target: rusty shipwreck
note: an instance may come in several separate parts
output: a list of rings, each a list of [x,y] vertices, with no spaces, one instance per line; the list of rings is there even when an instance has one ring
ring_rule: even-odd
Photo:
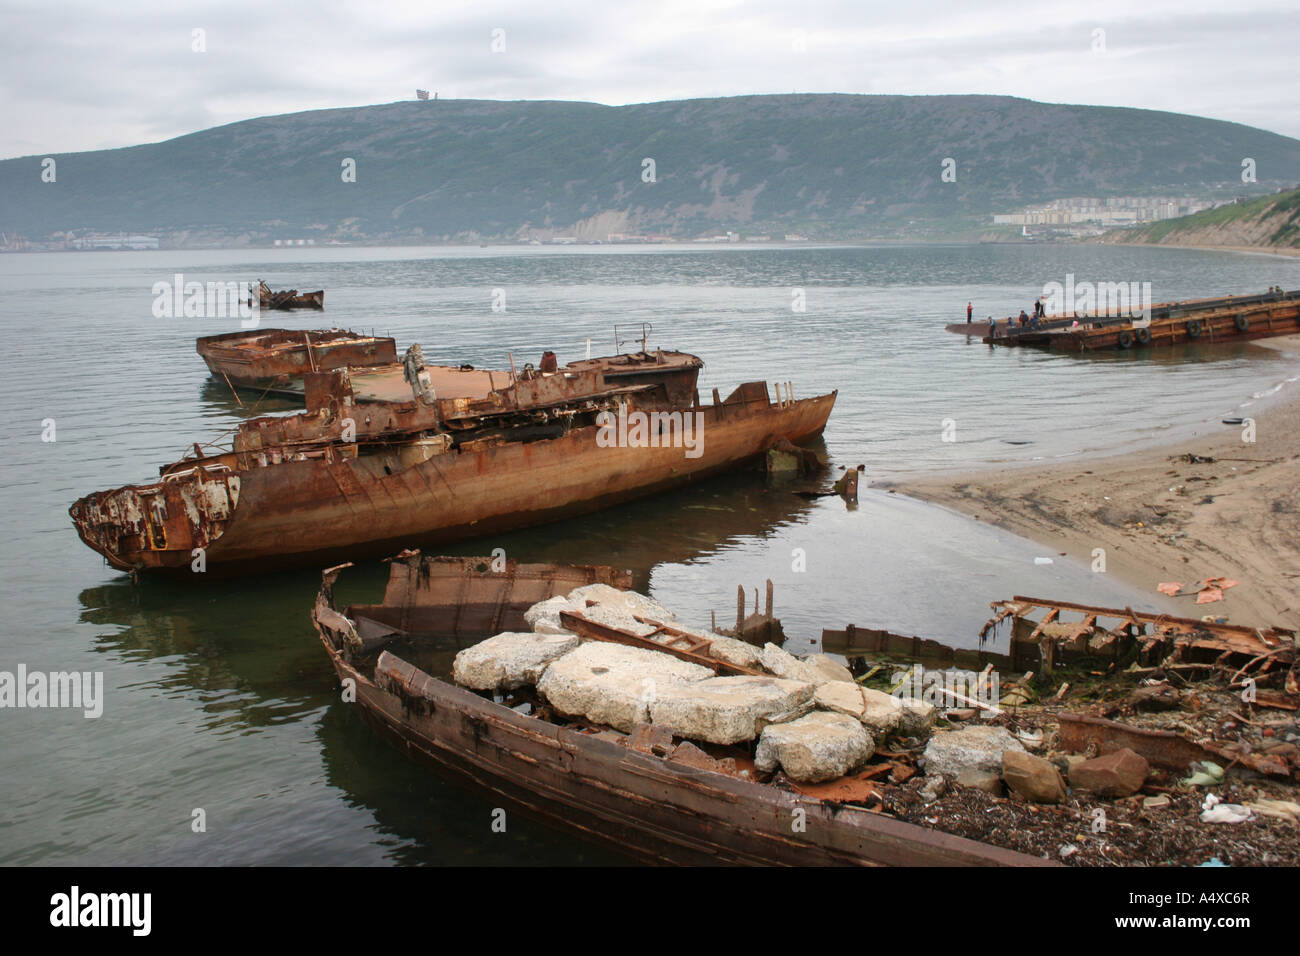
[[[318,290],[311,292],[299,293],[296,289],[277,291],[272,290],[264,280],[260,280],[258,286],[259,305],[263,309],[285,310],[304,309],[324,310],[324,290]]]
[[[757,771],[743,749],[697,745],[655,722],[622,729],[564,714],[529,688],[476,691],[438,676],[456,668],[451,658],[501,632],[529,631],[529,607],[591,584],[627,589],[631,575],[608,568],[508,562],[499,568],[491,558],[426,557],[408,551],[393,559],[383,602],[336,607],[335,581],[348,564],[326,570],[312,614],[313,624],[336,673],[362,718],[409,756],[511,808],[577,836],[605,844],[644,862],[716,865],[1050,865],[1050,861],[899,820],[867,808],[857,800],[866,791],[840,793],[833,784],[800,788]],[[561,619],[591,641],[631,644],[706,663],[720,677],[757,673],[702,652],[700,637],[689,651],[567,614]]]
[[[276,391],[290,389],[296,382],[300,392],[302,376],[308,373],[347,367],[358,368],[398,362],[395,339],[337,329],[305,331],[282,329],[262,329],[236,332],[197,338],[196,349],[213,375],[222,378],[232,386]]]
[[[702,360],[684,353],[657,350],[583,360],[561,367],[552,358],[482,387],[483,371],[465,371],[474,386],[460,390],[446,368],[437,389],[417,345],[404,358],[407,401],[356,403],[347,369],[305,374],[305,413],[249,419],[237,426],[229,449],[195,446],[191,455],[161,468],[158,480],[88,495],[71,506],[70,515],[82,540],[119,570],[228,575],[392,553],[410,545],[472,537],[560,519],[682,485],[757,459],[776,441],[804,442],[823,432],[837,393],[795,400],[790,383],[780,383],[773,399],[765,382],[745,382],[723,400],[715,388],[711,404],[701,404],[696,386]]]

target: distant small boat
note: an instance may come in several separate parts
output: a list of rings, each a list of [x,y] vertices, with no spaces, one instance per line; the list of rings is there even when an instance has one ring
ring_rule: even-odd
[[[303,308],[323,310],[324,306],[324,290],[299,294],[297,290],[274,291],[263,281],[259,281],[258,292],[261,309],[280,310],[287,310]]]

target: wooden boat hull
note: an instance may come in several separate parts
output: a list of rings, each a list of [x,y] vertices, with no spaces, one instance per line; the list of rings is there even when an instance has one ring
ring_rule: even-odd
[[[1047,861],[910,824],[851,805],[836,804],[632,749],[619,743],[530,716],[433,677],[392,654],[381,654],[372,676],[353,664],[345,640],[336,628],[341,616],[331,607],[332,568],[313,615],[315,627],[340,681],[352,681],[361,716],[403,751],[487,795],[495,806],[515,809],[582,838],[605,844],[641,861],[677,865],[1046,865]]]
[[[528,442],[517,441],[439,454],[417,464],[404,465],[398,453],[347,458],[335,455],[220,472],[200,465],[148,486],[132,486],[86,496],[69,509],[82,540],[121,570],[168,571],[191,577],[201,548],[204,574],[219,576],[385,555],[408,547],[487,535],[586,513],[712,476],[759,458],[777,439],[804,442],[822,433],[838,393],[827,395],[784,403],[766,401],[702,406],[704,419],[701,455],[691,458],[682,447],[599,447],[597,426],[580,427],[557,438]]]

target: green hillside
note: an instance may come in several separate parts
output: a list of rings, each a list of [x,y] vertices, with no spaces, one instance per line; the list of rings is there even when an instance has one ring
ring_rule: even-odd
[[[1114,231],[1103,237],[1103,241],[1132,242],[1178,245],[1211,245],[1256,246],[1263,248],[1300,248],[1300,188],[1269,196],[1210,209],[1191,215],[1159,222],[1136,229]]]
[[[573,102],[417,101],[258,118],[139,147],[59,155],[56,183],[41,182],[41,155],[0,161],[0,229],[35,239],[70,229],[140,231],[184,241],[258,242],[280,236],[401,241],[563,235],[602,239],[610,233],[664,233],[683,238],[726,231],[835,237],[950,234],[984,227],[991,212],[1063,197],[1238,187],[1242,156],[1255,158],[1262,180],[1300,181],[1300,141],[1237,124],[1145,110],[1054,105],[996,96],[779,95],[679,101],[615,107]],[[342,182],[342,162],[356,161],[356,183]],[[944,159],[955,160],[956,182],[941,181]],[[656,182],[642,181],[644,158],[654,159]]]

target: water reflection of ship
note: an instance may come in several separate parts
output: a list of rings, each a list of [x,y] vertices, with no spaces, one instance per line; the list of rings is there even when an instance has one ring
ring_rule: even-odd
[[[350,705],[335,696],[318,721],[315,733],[319,741],[325,782],[339,791],[352,806],[364,808],[374,817],[375,842],[384,846],[387,861],[400,865],[627,865],[628,860],[609,851],[564,836],[517,813],[507,815],[505,832],[492,831],[493,812],[500,803],[428,772],[375,734]]]
[[[305,569],[236,580],[215,579],[198,588],[161,579],[146,579],[133,586],[126,577],[81,592],[82,621],[115,628],[96,642],[126,659],[177,657],[180,661],[174,682],[202,691],[236,690],[257,696],[252,706],[313,694],[317,674],[328,684],[328,667],[319,663],[308,613],[319,585],[319,569]],[[439,551],[463,555],[489,555],[499,547],[512,559],[528,562],[599,563],[631,570],[635,589],[648,590],[652,569],[661,564],[688,564],[724,550],[737,540],[771,537],[783,527],[804,522],[814,505],[788,485],[771,485],[756,471],[719,476],[692,486],[565,522],[465,541]],[[362,588],[387,579],[387,565],[367,560],[350,579]],[[762,582],[735,581],[715,595],[721,623],[731,623],[735,584],[756,585]]]
[[[569,564],[605,564],[633,571],[635,589],[643,591],[648,587],[650,573],[657,565],[690,563],[723,551],[740,538],[771,538],[783,527],[806,522],[816,504],[799,493],[808,484],[768,481],[757,468],[721,476],[650,498],[642,499],[576,519],[463,543],[461,547],[437,549],[448,554],[484,554],[499,546],[510,556],[522,561]],[[733,606],[728,591],[717,595],[720,610]],[[819,438],[808,445],[824,457],[826,448]],[[826,485],[836,472],[826,471],[823,476]]]
[[[306,572],[235,584],[218,582],[197,590],[157,580],[140,587],[121,579],[80,592],[81,620],[103,629],[94,646],[122,661],[166,661],[172,671],[154,685],[166,693],[198,692],[202,710],[210,717],[205,730],[241,730],[301,719],[328,700],[327,667],[320,667],[307,610],[319,576]]]
[[[201,383],[199,397],[201,408],[207,411],[215,411],[245,419],[265,415],[298,412],[302,411],[302,402],[285,396],[248,390],[237,392],[219,378],[208,377]]]

